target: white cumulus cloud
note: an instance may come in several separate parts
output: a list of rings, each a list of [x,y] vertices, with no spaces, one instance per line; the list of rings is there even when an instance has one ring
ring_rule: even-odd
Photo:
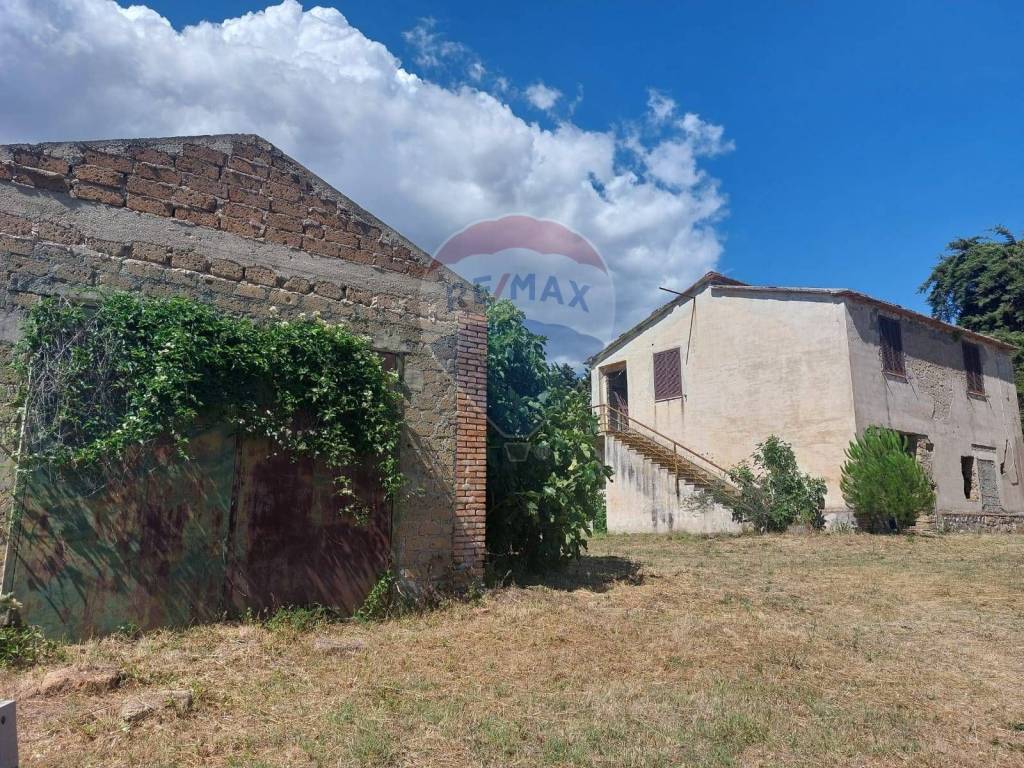
[[[662,123],[669,119],[675,112],[677,105],[674,99],[655,89],[652,88],[648,90],[648,107],[652,120],[657,123]]]
[[[525,95],[527,99],[535,108],[546,111],[552,109],[563,94],[559,90],[538,82],[527,87],[525,91]]]
[[[12,142],[242,132],[261,134],[432,253],[451,233],[477,220],[518,212],[559,221],[587,237],[609,263],[616,285],[616,328],[626,328],[666,298],[657,286],[681,287],[715,264],[723,247],[715,228],[726,202],[716,183],[700,166],[700,159],[729,149],[721,128],[689,113],[678,119],[674,100],[652,91],[647,130],[628,134],[616,127],[585,129],[565,119],[547,127],[518,116],[496,87],[491,93],[472,86],[472,76],[486,71],[474,54],[438,37],[429,20],[409,33],[415,61],[425,70],[450,58],[466,58],[471,81],[447,87],[413,73],[385,46],[364,36],[337,9],[304,8],[294,0],[218,23],[203,23],[177,31],[156,12],[143,6],[122,7],[109,0],[2,0],[0,19],[0,142]],[[544,110],[554,106],[559,92],[536,83],[532,102]],[[510,97],[517,90],[501,78]]]
[[[461,43],[446,39],[437,29],[437,20],[431,17],[420,18],[414,27],[403,32],[403,38],[414,54],[414,62],[423,69],[448,76],[455,80],[467,78],[475,84],[481,83],[487,71],[483,63],[475,53]]]

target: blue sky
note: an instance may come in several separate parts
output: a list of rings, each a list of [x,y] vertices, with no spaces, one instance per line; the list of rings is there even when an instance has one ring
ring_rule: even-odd
[[[582,273],[556,254],[543,263],[550,273],[591,285],[592,309],[541,307],[530,318],[606,342],[667,300],[659,286],[681,289],[712,267],[741,280],[762,284],[854,288],[921,311],[927,309],[917,290],[950,239],[982,233],[996,224],[1024,231],[1024,56],[1024,2],[753,3],[425,3],[354,0],[323,9],[297,0],[169,2],[119,6],[109,0],[4,0],[0,21],[0,143],[240,132],[260,134],[433,254],[450,237],[473,223],[518,214],[557,221],[590,240],[608,268]],[[492,262],[498,276],[509,264]]]
[[[355,27],[386,46],[415,72],[415,55],[402,35],[426,15],[436,20],[433,31],[472,50],[489,68],[520,84],[541,81],[573,97],[583,94],[571,118],[581,127],[597,129],[634,120],[644,109],[647,88],[655,87],[724,129],[736,149],[703,162],[728,198],[727,214],[716,227],[725,245],[719,268],[740,279],[761,283],[853,287],[916,309],[925,309],[917,288],[946,243],[955,236],[976,234],[997,223],[1024,230],[1024,57],[1019,53],[1024,25],[1024,4],[1012,2],[752,3],[487,3],[350,2],[335,4]],[[243,2],[150,2],[177,27],[204,19],[217,21],[263,5]]]

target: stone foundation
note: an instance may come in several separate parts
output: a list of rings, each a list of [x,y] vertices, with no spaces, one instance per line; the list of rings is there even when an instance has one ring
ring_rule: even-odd
[[[935,517],[935,524],[938,529],[951,532],[1017,533],[1024,533],[1024,515],[1007,513],[938,513]]]

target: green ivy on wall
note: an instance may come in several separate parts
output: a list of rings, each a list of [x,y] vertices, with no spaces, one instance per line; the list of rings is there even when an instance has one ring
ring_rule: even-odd
[[[316,457],[338,471],[338,492],[351,493],[349,481],[339,473],[363,457],[373,457],[388,495],[394,496],[402,481],[396,456],[400,422],[400,402],[395,375],[385,370],[366,340],[341,327],[313,319],[260,323],[228,315],[188,298],[144,299],[117,292],[106,297],[97,307],[81,307],[60,299],[46,299],[30,310],[16,363],[25,380],[25,414],[23,461],[83,466],[121,455],[129,448],[169,435],[185,454],[190,429],[200,415],[237,426],[250,434],[267,436],[292,454]]]

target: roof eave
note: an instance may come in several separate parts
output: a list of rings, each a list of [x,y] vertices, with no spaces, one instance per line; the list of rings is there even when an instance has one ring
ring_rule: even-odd
[[[874,306],[945,332],[964,337],[1007,351],[1014,352],[1018,350],[1018,346],[994,337],[940,320],[890,302],[875,298],[861,292],[845,288],[813,288],[773,286],[729,285],[724,287],[730,291],[746,293],[787,293],[797,295],[825,295],[849,299]]]
[[[720,285],[745,286],[746,284],[715,271],[709,271],[674,298],[657,308],[646,318],[618,336],[600,351],[584,361],[590,369],[634,338],[657,323],[673,309],[689,300],[699,293],[706,287],[713,284]]]

